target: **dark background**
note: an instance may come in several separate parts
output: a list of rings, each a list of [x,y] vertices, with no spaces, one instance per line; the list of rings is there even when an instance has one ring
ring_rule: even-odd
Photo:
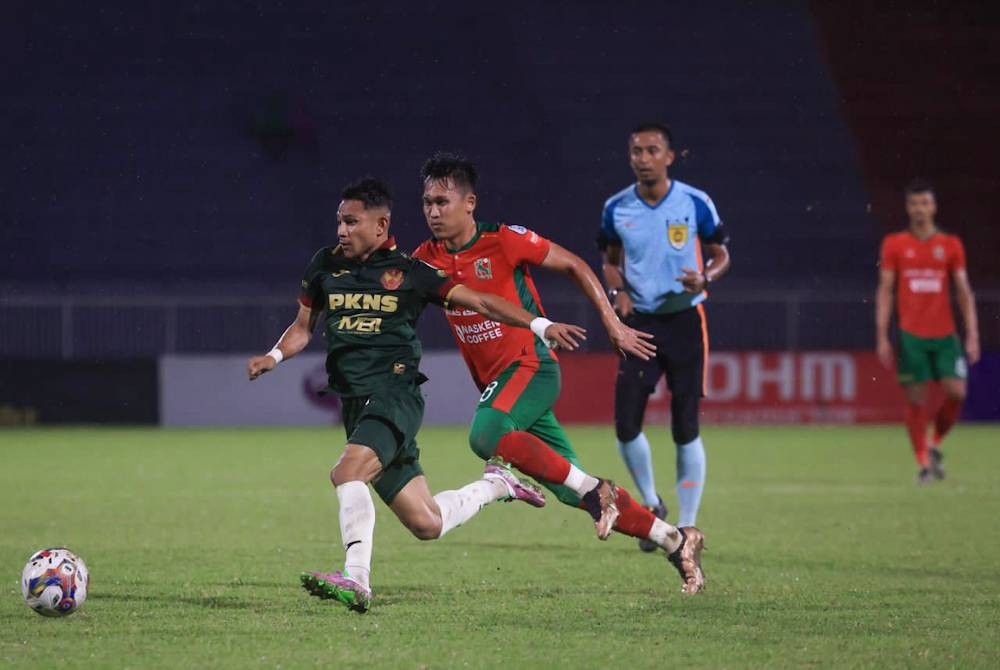
[[[720,348],[868,347],[880,236],[905,224],[900,189],[913,175],[925,176],[939,185],[940,223],[965,239],[973,284],[986,299],[1000,286],[995,120],[1000,106],[1000,20],[988,3],[707,2],[700,5],[626,2],[475,3],[177,2],[149,7],[113,0],[98,6],[14,2],[1,29],[4,103],[0,120],[1,354],[26,355],[70,355],[130,355],[177,351],[257,350],[270,344],[293,314],[299,274],[315,249],[334,240],[334,212],[343,183],[367,173],[387,178],[397,193],[393,227],[405,249],[427,235],[419,207],[419,165],[436,148],[457,150],[480,162],[480,216],[534,228],[598,264],[594,239],[603,200],[632,181],[624,148],[629,128],[640,120],[671,123],[681,157],[671,175],[710,193],[731,230],[734,269],[713,294],[713,339]],[[1000,347],[1000,300],[980,304],[984,344]],[[551,311],[577,300],[563,278],[540,278]],[[253,299],[287,299],[288,306],[261,314]],[[429,326],[429,342],[449,345],[437,320]],[[586,308],[566,307],[565,318],[587,318]],[[197,300],[236,303],[198,311]],[[99,305],[82,304],[80,296],[96,296]]]

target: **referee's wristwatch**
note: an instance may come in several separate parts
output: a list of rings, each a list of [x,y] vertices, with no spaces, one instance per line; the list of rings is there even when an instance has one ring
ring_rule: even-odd
[[[609,299],[613,304],[618,294],[621,293],[622,289],[616,288],[612,288],[607,290],[607,295]]]

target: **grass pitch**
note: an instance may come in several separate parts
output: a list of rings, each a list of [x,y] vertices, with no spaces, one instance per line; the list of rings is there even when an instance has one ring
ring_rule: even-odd
[[[343,443],[340,429],[202,431],[89,429],[0,431],[0,667],[192,667],[495,668],[984,667],[1000,666],[1000,428],[960,426],[946,445],[948,481],[920,489],[913,484],[915,471],[902,428],[708,428],[709,481],[699,522],[707,535],[707,592],[692,598],[679,593],[679,579],[660,556],[641,554],[630,537],[597,542],[587,515],[552,502],[543,511],[516,504],[493,506],[440,542],[420,543],[377,501],[374,609],[363,616],[304,594],[296,579],[301,570],[340,567],[336,498],[326,476]],[[85,558],[92,572],[91,593],[84,609],[66,619],[45,620],[22,604],[19,571],[34,549],[65,544]],[[456,487],[478,476],[482,466],[465,445],[464,429],[427,429],[420,439],[432,490]],[[586,467],[631,485],[608,428],[571,430]],[[673,509],[674,452],[665,430],[650,433],[663,495]]]

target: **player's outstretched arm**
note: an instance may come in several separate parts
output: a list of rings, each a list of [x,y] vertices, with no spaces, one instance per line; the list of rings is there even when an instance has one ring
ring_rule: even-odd
[[[255,356],[248,361],[248,376],[251,381],[276,367],[282,360],[292,357],[304,350],[310,341],[313,333],[319,312],[314,311],[300,304],[298,313],[295,320],[284,332],[270,352],[262,356]]]
[[[612,343],[622,355],[631,354],[648,361],[655,354],[656,348],[652,343],[653,335],[637,331],[622,323],[615,311],[594,272],[583,259],[555,243],[551,243],[550,250],[541,267],[569,275],[588,298],[601,315],[602,322]]]
[[[470,309],[490,319],[512,326],[530,329],[550,346],[554,345],[567,350],[573,350],[579,347],[579,342],[586,339],[586,330],[576,325],[559,323],[554,323],[542,317],[538,317],[499,296],[475,291],[463,285],[458,285],[449,293],[448,302]]]
[[[978,319],[973,292],[965,269],[958,269],[953,272],[953,278],[956,294],[956,300],[965,325],[966,335],[965,347],[968,364],[973,365],[980,361],[981,353],[979,340]]]
[[[893,287],[895,280],[895,272],[892,270],[880,269],[879,282],[875,300],[876,310],[876,352],[880,361],[885,368],[891,369],[893,365],[893,352],[889,337],[889,326],[893,305]]]

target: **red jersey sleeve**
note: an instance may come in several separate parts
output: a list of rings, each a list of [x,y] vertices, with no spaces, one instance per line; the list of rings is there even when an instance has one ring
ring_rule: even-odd
[[[880,258],[880,266],[882,270],[889,270],[898,273],[899,269],[898,264],[898,247],[894,242],[894,237],[890,235],[885,237],[882,244]]]
[[[966,268],[966,257],[963,242],[956,236],[952,236],[952,249],[948,261],[948,269],[953,272],[958,270],[962,270]]]
[[[540,265],[545,259],[550,251],[551,245],[550,241],[521,226],[513,226],[501,225],[500,230],[501,245],[508,260],[515,267],[523,264]]]

